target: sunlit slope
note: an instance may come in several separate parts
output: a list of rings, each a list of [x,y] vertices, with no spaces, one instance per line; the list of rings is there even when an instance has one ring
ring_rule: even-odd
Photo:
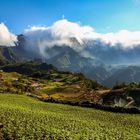
[[[0,128],[0,138],[11,139],[43,139],[50,140],[48,139],[76,140],[81,139],[85,140],[90,139],[94,140],[95,139],[108,139],[113,140],[119,139],[126,140],[130,139],[131,140],[140,139],[140,115],[118,114],[92,109],[72,106],[57,104],[49,103],[45,103],[29,97],[22,95],[0,94],[0,123],[3,123],[3,128]]]

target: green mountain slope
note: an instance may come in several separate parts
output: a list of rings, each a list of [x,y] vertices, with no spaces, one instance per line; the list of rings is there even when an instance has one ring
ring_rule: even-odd
[[[13,64],[11,64],[4,66],[0,67],[0,69],[1,69],[7,72],[17,72],[21,74],[21,75],[17,74],[11,75],[13,74],[1,72],[1,85],[0,87],[1,91],[10,93],[15,93],[19,91],[18,89],[21,89],[21,94],[22,93],[32,96],[44,101],[48,101],[55,102],[79,105],[83,105],[83,101],[85,105],[86,106],[90,106],[97,107],[93,105],[95,104],[95,103],[103,105],[107,105],[113,107],[120,107],[127,108],[140,107],[140,85],[138,84],[122,85],[117,89],[108,89],[105,87],[96,82],[86,78],[83,74],[59,71],[56,68],[49,64],[39,62],[35,62],[29,61],[31,62],[25,62]],[[119,110],[115,112],[117,112],[121,111],[122,112],[126,112],[124,111]]]
[[[0,46],[0,66],[3,65],[11,63],[15,63],[15,62],[19,61],[19,59],[13,51],[11,47],[4,47]]]
[[[86,108],[77,107],[65,105],[56,104],[48,103],[44,103],[35,99],[22,95],[0,94],[0,139],[40,139],[48,140],[57,139],[62,140],[66,139],[68,140],[72,139],[76,140],[93,139],[111,139],[109,140],[118,139],[126,140],[131,139],[135,140],[140,138],[140,130],[138,129],[140,126],[140,119],[139,115],[119,114],[102,111]]]

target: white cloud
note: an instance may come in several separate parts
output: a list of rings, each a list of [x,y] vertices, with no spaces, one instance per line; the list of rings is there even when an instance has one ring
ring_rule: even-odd
[[[52,43],[52,47],[55,43],[53,42],[61,42],[62,44],[63,45],[67,43],[68,43],[69,46],[72,43],[67,40],[71,38],[76,38],[79,42],[81,44],[83,43],[82,40],[83,39],[86,37],[88,37],[93,31],[93,29],[89,26],[81,26],[77,23],[73,23],[68,21],[65,19],[55,22],[52,26],[46,27],[40,27],[34,26],[29,29],[26,29],[25,31],[25,35],[30,36],[37,36],[37,38],[41,40],[45,40],[47,44],[48,42],[50,47],[51,43]]]
[[[34,26],[29,28],[25,30],[24,34],[26,37],[27,44],[26,46],[28,50],[33,51],[37,54],[47,58],[50,58],[52,54],[47,53],[48,49],[49,49],[57,45],[58,46],[63,47],[68,46],[70,47],[85,57],[95,57],[101,59],[109,58],[110,61],[110,57],[114,54],[114,57],[117,53],[117,56],[123,53],[123,57],[128,56],[127,52],[131,53],[131,49],[134,49],[135,54],[137,54],[137,49],[139,49],[140,47],[140,31],[131,32],[131,31],[126,30],[122,30],[118,32],[114,33],[99,33],[95,31],[92,27],[88,26],[82,26],[82,25],[78,23],[70,22],[66,19],[62,19],[62,20],[57,21],[53,24],[50,26]]]
[[[93,28],[92,28],[88,26],[81,26],[77,23],[70,22],[65,19],[63,19],[56,22],[51,26],[45,27],[46,26],[37,27],[39,26],[34,26],[30,28],[25,30],[24,34],[27,38],[27,43],[33,51],[34,50],[36,46],[36,48],[40,53],[45,55],[44,53],[46,49],[50,48],[56,45],[59,46],[64,47],[65,45],[70,47],[78,51],[80,51],[84,46],[84,39],[89,37],[92,32],[93,35]],[[75,42],[74,38],[76,38],[76,41],[78,42]],[[73,39],[73,43],[72,41]]]
[[[37,44],[40,47],[46,46],[47,47],[52,47],[55,45],[61,45],[59,46],[67,45],[75,49],[78,49],[83,46],[85,40],[86,42],[89,40],[95,41],[97,40],[101,42],[106,45],[108,45],[111,47],[117,47],[118,43],[119,44],[123,47],[121,48],[132,48],[137,46],[140,45],[140,31],[131,32],[127,30],[122,30],[116,33],[108,33],[104,34],[95,32],[93,28],[89,26],[82,26],[77,23],[71,22],[65,19],[61,19],[63,20],[56,21],[52,26],[45,27],[40,27],[34,26],[28,29],[26,29],[24,34],[30,38],[31,40],[33,39]],[[72,38],[76,38],[78,42],[81,45],[76,46],[69,40]]]
[[[124,48],[133,48],[138,46],[139,44],[140,46],[140,31],[131,32],[127,30],[122,30],[116,33],[112,33],[102,34],[100,37],[100,39],[104,41],[105,43],[110,44],[112,45],[110,46],[117,46],[117,44],[122,44],[120,45]]]
[[[13,43],[17,41],[17,39],[16,35],[12,34],[8,29],[4,23],[1,23],[0,26],[0,45],[3,46],[1,45],[6,46],[12,46],[15,44]]]

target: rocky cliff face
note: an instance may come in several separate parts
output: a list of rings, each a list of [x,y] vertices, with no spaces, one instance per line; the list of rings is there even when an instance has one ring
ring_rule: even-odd
[[[121,107],[129,108],[134,107],[140,107],[140,88],[132,88],[130,89],[123,89],[113,90],[108,93],[105,95],[104,95],[102,99],[103,99],[103,102],[102,103],[106,105],[116,106]]]

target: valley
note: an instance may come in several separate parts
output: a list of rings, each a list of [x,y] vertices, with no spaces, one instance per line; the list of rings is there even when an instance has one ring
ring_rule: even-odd
[[[1,73],[0,71],[1,77],[1,93],[24,94],[38,99],[42,101],[49,102],[53,102],[73,105],[90,107],[107,110],[114,110],[114,112],[127,112],[131,113],[131,111],[135,113],[139,112],[140,102],[140,98],[139,93],[140,89],[140,85],[135,83],[125,84],[125,83],[116,85],[112,88],[108,88],[100,84],[96,81],[91,80],[86,78],[83,74],[79,73],[74,73],[62,71],[57,70],[54,66],[45,63],[29,61],[30,62],[24,62],[15,64],[11,64],[1,67]]]

